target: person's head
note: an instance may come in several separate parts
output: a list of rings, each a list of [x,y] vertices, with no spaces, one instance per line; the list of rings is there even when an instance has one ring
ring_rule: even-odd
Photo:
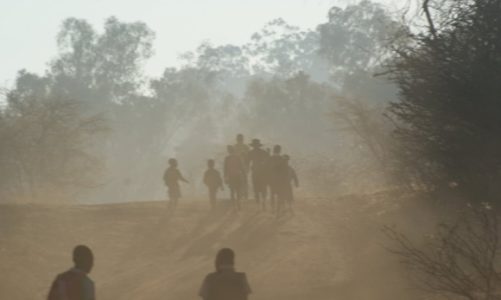
[[[215,164],[214,160],[213,159],[209,159],[207,162],[208,168],[213,169]]]
[[[177,167],[178,163],[176,159],[172,158],[170,160],[169,158],[168,164],[169,162],[169,166],[173,167]]]
[[[88,247],[84,245],[79,245],[74,248],[73,253],[73,261],[76,268],[85,272],[88,273],[90,272],[93,266],[93,254],[89,247]]]
[[[238,134],[236,138],[237,142],[238,143],[240,144],[244,142],[244,138],[243,134]]]
[[[285,162],[288,163],[289,163],[290,157],[290,156],[286,154],[282,156]]]
[[[281,152],[281,146],[279,145],[275,145],[273,148],[273,154],[279,155]]]
[[[232,145],[228,145],[227,148],[227,150],[229,154],[233,154],[234,152],[234,147]]]
[[[234,266],[235,254],[233,250],[229,248],[224,248],[220,250],[219,250],[216,256],[215,262],[215,266],[216,270],[220,270],[221,268],[228,267],[232,267]]]

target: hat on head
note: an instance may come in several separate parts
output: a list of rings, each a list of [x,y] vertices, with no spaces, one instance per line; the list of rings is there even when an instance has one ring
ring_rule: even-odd
[[[251,144],[249,145],[254,147],[258,147],[262,146],[262,145],[259,139],[253,139]]]

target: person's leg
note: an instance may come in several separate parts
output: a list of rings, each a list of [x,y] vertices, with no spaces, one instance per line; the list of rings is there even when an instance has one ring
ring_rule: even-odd
[[[286,197],[286,193],[284,189],[284,186],[280,185],[275,187],[276,199],[276,204],[277,208],[276,209],[276,213],[277,217],[279,217],[284,213],[285,209],[285,202],[287,201]]]
[[[242,199],[247,200],[248,198],[248,177],[246,172],[243,177],[242,175],[242,183],[241,181],[242,187]]]
[[[169,202],[169,209],[175,211],[177,207],[178,197],[174,195],[172,195]]]
[[[235,200],[236,209],[239,210],[240,210],[240,202],[242,198],[243,192],[243,188],[242,184],[240,184],[239,184],[236,189],[236,196]],[[241,181],[239,182],[241,183]]]
[[[263,191],[263,186],[261,186],[260,194],[262,206],[261,207],[263,211],[266,211],[266,207],[267,203],[266,193],[264,192]]]
[[[171,189],[172,188],[168,188],[168,193],[167,191],[168,197],[168,206],[169,210],[172,210],[173,208],[173,200],[174,196]]]
[[[284,191],[285,193],[284,197],[285,203],[285,208],[291,212],[293,211],[292,204],[292,186],[289,184],[287,184]]]
[[[234,185],[230,185],[230,200],[232,208],[235,209],[236,190],[235,189]]]
[[[216,205],[217,188],[211,187],[209,187],[209,197],[211,209],[214,210]]]
[[[254,172],[253,171],[252,176],[253,188],[254,196],[256,203],[261,203],[259,202],[263,199],[260,199],[259,186],[259,175]]]
[[[262,175],[256,183],[256,188],[258,196],[262,205],[261,206],[262,210],[266,210],[266,206],[265,187],[265,183],[262,177]]]
[[[272,212],[276,212],[277,206],[278,197],[277,196],[276,187],[274,185],[270,185],[270,200],[271,204]]]

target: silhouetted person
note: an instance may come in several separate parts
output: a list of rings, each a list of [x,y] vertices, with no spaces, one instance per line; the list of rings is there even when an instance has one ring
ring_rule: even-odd
[[[208,187],[209,193],[209,197],[211,208],[214,209],[216,205],[217,193],[218,189],[224,190],[223,189],[223,180],[222,180],[220,172],[215,169],[214,166],[214,160],[210,159],[207,163],[208,167],[204,174],[204,184]]]
[[[285,182],[284,191],[283,190],[284,195],[283,195],[285,202],[288,206],[291,211],[293,211],[293,207],[292,205],[294,201],[293,188],[293,183],[296,188],[299,187],[299,183],[298,178],[296,172],[293,167],[289,165],[290,157],[287,155],[283,155],[283,157],[287,170],[287,181]]]
[[[182,182],[189,183],[182,175],[177,167],[178,163],[176,159],[171,158],[169,161],[169,166],[166,170],[163,177],[165,184],[168,188],[169,204],[169,208],[176,209],[178,201],[181,196],[181,192],[180,188],[179,181],[184,181]]]
[[[266,166],[269,156],[265,150],[261,149],[262,144],[259,139],[254,139],[250,145],[252,148],[249,154],[249,159],[251,171],[251,176],[253,185],[254,195],[255,199],[257,203],[262,203],[264,209],[265,207],[267,175],[267,166]]]
[[[230,190],[230,196],[232,203],[234,209],[239,210],[240,208],[240,202],[242,191],[242,178],[245,173],[245,168],[243,163],[240,157],[235,154],[234,147],[230,145],[227,148],[228,154],[225,159],[224,164],[224,179]]]
[[[199,296],[204,300],[247,300],[251,290],[245,273],[236,272],[234,266],[234,260],[235,256],[233,250],[227,248],[223,248],[218,253],[216,257],[215,264],[216,271],[207,275],[204,280],[199,292]]]
[[[242,134],[238,134],[236,138],[236,143],[234,146],[235,154],[238,155],[241,159],[244,165],[245,169],[245,173],[243,177],[242,178],[242,198],[247,200],[248,196],[248,183],[249,161],[249,153],[250,149],[248,145],[246,145],[244,141],[244,137]]]
[[[271,195],[272,203],[276,212],[277,216],[280,216],[283,211],[284,205],[286,200],[285,197],[285,190],[287,185],[288,177],[288,168],[284,159],[281,154],[281,145],[275,145],[273,149],[273,154],[270,158],[268,163],[270,184],[271,188]]]
[[[95,290],[93,281],[86,275],[91,271],[93,264],[93,255],[91,250],[87,246],[79,245],[74,248],[73,253],[73,257],[74,267],[67,271],[58,275],[53,282],[47,300],[95,300]]]

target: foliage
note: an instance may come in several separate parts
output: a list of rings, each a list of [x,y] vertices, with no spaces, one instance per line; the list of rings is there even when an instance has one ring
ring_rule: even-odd
[[[435,234],[428,236],[426,244],[422,246],[416,245],[405,235],[390,227],[385,227],[385,233],[396,245],[389,250],[397,255],[412,274],[416,283],[422,289],[433,294],[440,294],[459,299],[481,300],[494,299],[499,299],[501,278],[496,268],[500,249],[500,231],[497,213],[488,204],[483,204],[483,207],[470,207],[455,222],[450,224],[444,223],[439,226]]]
[[[63,195],[68,192],[74,192],[80,189],[94,186],[99,183],[96,176],[101,166],[97,157],[90,151],[92,143],[98,136],[107,130],[102,116],[86,114],[81,103],[52,93],[48,84],[48,80],[29,73],[20,72],[15,90],[11,91],[7,96],[8,105],[2,112],[0,123],[1,152],[0,183],[4,197],[36,197],[44,193]]]
[[[433,6],[434,1],[424,1],[424,7],[428,17],[427,30],[414,36],[414,43],[397,49],[398,56],[389,67],[394,82],[399,86],[400,100],[392,102],[390,110],[398,125],[395,133],[402,147],[401,158],[402,164],[416,166],[409,169],[413,177],[433,189],[453,184],[471,201],[478,199],[495,201],[496,192],[495,187],[500,178],[499,171],[501,164],[501,105],[499,96],[501,92],[501,20],[501,2],[494,0],[478,0],[474,1],[450,1],[444,6]]]

